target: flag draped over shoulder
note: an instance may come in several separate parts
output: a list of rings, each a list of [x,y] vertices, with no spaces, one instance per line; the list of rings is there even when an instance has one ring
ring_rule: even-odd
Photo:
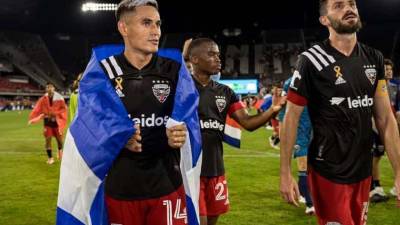
[[[68,131],[64,147],[64,152],[60,175],[59,193],[57,207],[57,225],[108,225],[107,214],[104,199],[104,179],[115,159],[134,132],[133,123],[129,118],[124,106],[111,84],[108,77],[101,68],[100,61],[112,55],[118,54],[123,51],[123,46],[105,46],[96,48],[80,82],[80,88],[77,114]],[[199,180],[201,165],[201,140],[197,114],[198,96],[197,92],[185,66],[181,66],[175,98],[173,113],[167,125],[184,122],[188,129],[188,136],[187,141],[181,151],[181,168],[187,199],[189,223],[194,225],[199,224],[198,210]],[[168,50],[160,50],[158,54],[163,57],[167,57],[182,63],[182,56],[178,51]]]
[[[39,99],[34,108],[31,112],[29,116],[29,124],[36,123],[50,114],[54,115],[59,128],[61,132],[65,129],[67,120],[67,108],[63,97],[58,92],[54,92],[53,98],[52,100],[53,102],[51,106],[50,103],[49,97],[47,93]]]
[[[113,162],[118,155],[120,151],[134,133],[134,124],[129,118],[124,106],[117,95],[108,78],[104,73],[99,63],[103,59],[107,57],[121,52],[122,48],[118,46],[114,46],[109,48],[100,48],[94,49],[91,59],[84,73],[83,78],[80,82],[80,91],[78,99],[79,106],[77,114],[70,127],[67,133],[64,146],[64,151],[60,174],[59,192],[57,206],[57,214],[56,225],[108,225],[108,220],[104,200],[104,179],[110,168]]]
[[[200,190],[200,178],[202,157],[201,142],[201,136],[199,124],[198,110],[199,96],[193,80],[183,61],[183,57],[179,51],[170,50],[159,51],[159,55],[177,61],[181,64],[174,102],[174,108],[171,117],[167,123],[167,127],[171,127],[178,124],[185,123],[188,131],[185,144],[181,149],[181,160],[180,165],[186,197],[188,219],[189,225],[196,225],[200,224],[199,215],[199,205],[198,205]]]
[[[225,142],[230,145],[237,148],[240,148],[241,144],[241,126],[233,119],[228,115],[227,114],[224,132],[224,142]]]

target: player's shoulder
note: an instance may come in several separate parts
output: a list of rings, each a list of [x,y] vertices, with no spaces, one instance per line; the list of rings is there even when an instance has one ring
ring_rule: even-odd
[[[368,58],[372,58],[378,60],[378,61],[383,60],[384,56],[383,56],[382,52],[374,48],[360,42],[358,42],[358,44],[361,54]]]
[[[54,92],[53,100],[55,101],[60,100],[62,100],[63,102],[64,98],[60,93],[56,92]]]
[[[228,94],[234,94],[234,91],[228,86],[224,84],[211,80],[212,84],[211,84],[215,90],[218,90],[218,92],[222,92]]]
[[[316,69],[317,71],[321,71],[325,68],[326,68],[330,66],[336,62],[336,60],[333,55],[329,52],[326,41],[322,42],[320,42],[312,44],[311,46],[302,52],[299,56],[298,63],[298,67],[307,67]]]
[[[155,54],[157,55],[153,56],[156,58],[156,67],[159,68],[162,73],[175,73],[179,72],[181,66],[181,62],[171,58]]]

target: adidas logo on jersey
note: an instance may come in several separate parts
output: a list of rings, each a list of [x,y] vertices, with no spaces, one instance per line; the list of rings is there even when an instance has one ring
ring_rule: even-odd
[[[156,117],[154,113],[149,117],[146,117],[146,115],[142,114],[140,118],[132,118],[132,120],[135,124],[139,124],[141,128],[146,127],[156,127],[165,126],[169,118],[169,116],[160,117]]]
[[[338,85],[346,83],[346,80],[343,79],[342,76],[339,76],[336,80],[335,85]]]
[[[347,101],[349,109],[355,108],[368,107],[372,106],[373,104],[373,98],[369,98],[366,94],[362,99],[361,96],[358,96],[357,99],[352,99],[349,97],[348,96]],[[330,99],[331,105],[339,105],[346,99],[342,97],[332,97],[331,101]]]
[[[200,120],[200,125],[201,129],[216,129],[222,132],[223,130],[224,132],[224,124],[223,124],[216,120],[208,119],[210,120],[206,121]]]

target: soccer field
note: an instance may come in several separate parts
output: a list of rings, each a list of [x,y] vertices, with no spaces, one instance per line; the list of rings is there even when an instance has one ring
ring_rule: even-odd
[[[42,124],[27,126],[28,110],[20,114],[16,112],[0,112],[0,225],[50,225],[55,223],[55,217],[58,186],[59,168],[60,164],[58,160],[54,165],[46,165],[46,155],[44,149],[44,139],[42,135]],[[245,132],[242,141],[242,149],[238,150],[225,146],[226,175],[228,180],[231,209],[229,213],[221,217],[219,225],[241,225],[316,224],[315,217],[304,215],[304,206],[297,208],[288,205],[281,200],[279,193],[279,151],[271,148],[266,140],[270,132],[262,128],[252,133]],[[395,201],[393,197],[389,202],[370,205],[368,219],[370,225],[400,225],[400,209],[395,207]],[[388,161],[385,156],[382,161],[382,184],[386,190],[392,187],[393,175]],[[56,145],[53,141],[53,154],[55,154]]]

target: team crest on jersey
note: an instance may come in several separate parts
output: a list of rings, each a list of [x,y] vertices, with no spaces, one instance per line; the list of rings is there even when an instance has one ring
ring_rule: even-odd
[[[346,83],[346,81],[343,77],[343,74],[341,72],[341,68],[339,66],[335,66],[334,69],[334,70],[336,73],[336,78],[335,85],[338,85]]]
[[[377,72],[375,68],[375,65],[364,65],[365,73],[367,77],[371,83],[373,85],[374,85],[376,80]]]
[[[152,88],[154,96],[155,96],[160,103],[164,103],[169,95],[170,93],[170,86],[168,81],[162,80],[152,80],[153,84]]]
[[[216,100],[216,105],[220,113],[225,109],[226,105],[226,103],[225,96],[215,96]]]

